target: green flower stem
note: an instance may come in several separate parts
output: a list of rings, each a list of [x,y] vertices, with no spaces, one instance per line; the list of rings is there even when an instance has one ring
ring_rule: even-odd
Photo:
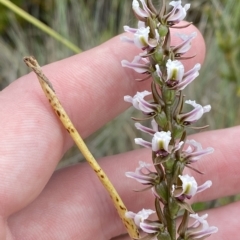
[[[166,206],[165,204],[165,216],[167,220],[167,225],[168,231],[170,235],[172,240],[176,240],[176,218],[172,216],[172,211],[175,211],[171,208],[175,207],[173,203],[173,198],[171,197],[172,183],[172,172],[167,172],[166,175],[167,184],[168,188],[168,202]]]
[[[168,232],[171,237],[171,240],[176,240],[176,220],[175,220],[171,218],[169,209],[170,207],[169,205],[165,205],[164,208],[164,213],[167,223],[167,228]]]
[[[74,52],[76,53],[80,53],[81,51],[81,49],[76,46],[71,42],[68,40],[64,38],[58,33],[43,23],[26,12],[8,0],[0,0],[0,3],[12,11],[16,14],[20,16],[35,26],[40,29],[44,32],[48,34],[63,44]]]

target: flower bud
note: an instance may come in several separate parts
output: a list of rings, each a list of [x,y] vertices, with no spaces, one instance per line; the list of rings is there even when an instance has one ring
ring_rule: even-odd
[[[163,151],[168,152],[168,146],[171,139],[171,133],[170,131],[166,132],[162,131],[161,132],[157,132],[155,133],[153,138],[152,141],[152,149],[154,152]]]
[[[158,28],[158,32],[160,36],[161,37],[165,37],[167,34],[169,30],[170,29],[166,26],[161,24]]]

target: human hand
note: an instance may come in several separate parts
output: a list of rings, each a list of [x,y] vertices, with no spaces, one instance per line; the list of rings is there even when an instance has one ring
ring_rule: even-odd
[[[85,240],[98,238],[104,240],[112,238],[126,232],[124,227],[116,212],[107,193],[101,185],[91,168],[85,163],[73,166],[54,172],[55,168],[65,151],[71,147],[73,143],[67,132],[61,125],[51,108],[40,87],[35,75],[31,73],[14,82],[0,93],[0,105],[1,141],[0,146],[1,168],[0,200],[1,204],[0,239],[30,240],[35,239],[53,240],[78,239]],[[121,67],[120,60],[125,59],[131,60],[137,53],[134,47],[125,43],[120,43],[119,36],[104,44],[91,50],[64,60],[43,67],[43,71],[52,83],[58,96],[82,137],[86,137],[130,106],[122,100],[124,95],[132,95],[149,87],[149,81],[139,83],[133,80],[139,77],[130,70]],[[205,146],[211,146],[215,148],[215,153],[207,156],[194,166],[206,173],[203,180],[202,175],[194,174],[197,182],[201,183],[210,178],[213,183],[211,190],[207,190],[195,197],[193,201],[206,201],[221,197],[238,193],[240,189],[239,182],[240,176],[237,164],[240,149],[237,143],[232,144],[232,139],[237,139],[240,131],[239,127],[196,134],[194,138]],[[148,191],[140,194],[131,191],[140,186],[134,181],[125,177],[124,173],[136,169],[139,160],[151,161],[148,149],[134,151],[100,159],[99,163],[110,178],[129,210],[136,212],[143,208],[153,208],[153,199]],[[221,208],[210,210],[209,223],[219,227],[219,232],[208,239],[226,239],[236,238],[238,222],[237,218],[240,213],[239,202]],[[202,62],[204,58],[204,44],[200,34],[193,42],[193,46],[189,54],[197,52],[197,57],[187,61],[185,66],[189,69],[197,62]],[[191,33],[193,25],[181,31]]]

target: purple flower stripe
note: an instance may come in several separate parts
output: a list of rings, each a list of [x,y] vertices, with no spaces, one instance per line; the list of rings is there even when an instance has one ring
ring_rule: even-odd
[[[214,152],[214,149],[210,147],[209,147],[205,149],[200,151],[193,152],[187,155],[186,158],[187,159],[189,159],[189,162],[193,163],[194,162],[195,162],[203,156],[206,155],[210,154]]]
[[[173,8],[172,11],[168,14],[166,15],[165,20],[166,18],[168,22],[174,22],[175,24],[179,22],[184,19],[186,15],[186,11],[190,8],[190,4],[186,4],[183,8],[181,5],[181,1],[173,1],[168,4],[174,7]]]
[[[218,230],[218,228],[213,226],[212,226],[210,227],[209,227],[206,229],[201,230],[193,233],[189,234],[189,238],[192,239],[200,239],[208,236],[212,234],[217,232]]]
[[[139,105],[138,106],[140,110],[147,114],[148,113],[152,113],[154,110],[153,109],[148,107],[140,102],[140,99],[139,101]]]
[[[209,225],[207,221],[205,220],[208,216],[208,214],[204,214],[203,216],[199,217],[198,214],[190,214],[190,217],[197,219],[191,224],[193,225],[189,226],[186,232],[186,235],[187,239],[203,239],[212,234],[217,232],[218,230],[218,228],[213,226],[209,227]]]
[[[124,96],[124,101],[129,102],[137,109],[142,111],[147,114],[150,113],[154,112],[154,110],[158,110],[156,108],[156,104],[151,104],[144,100],[144,97],[150,94],[151,94],[151,92],[145,91],[143,92],[137,92],[137,93],[134,97],[128,96]]]
[[[147,133],[151,135],[155,135],[153,134],[157,132],[152,129],[147,127],[146,127],[139,123],[135,123],[135,127],[139,130],[143,132]]]
[[[143,106],[141,107],[145,109],[151,110],[151,112],[156,111],[157,111],[157,104],[152,104],[148,102],[142,98],[139,98],[138,101],[139,101],[139,105]]]
[[[163,17],[169,21],[173,21],[176,19],[174,17],[176,10],[179,6],[180,5],[182,4],[178,2],[176,2],[176,4],[170,12]],[[180,13],[181,15],[181,11],[179,11]]]
[[[152,143],[144,140],[141,138],[135,138],[135,143],[139,145],[143,146],[147,148],[152,148]]]
[[[153,179],[150,177],[146,175],[142,174],[138,174],[134,172],[126,172],[125,175],[130,178],[134,179],[143,184],[151,184]]]
[[[131,64],[130,62],[126,60],[122,60],[121,63],[123,67],[126,67],[134,69],[136,72],[140,73],[144,73],[148,72],[149,68],[150,67],[145,64],[135,63],[132,62]]]
[[[194,75],[194,73],[199,71],[201,68],[201,64],[197,63],[195,66],[184,74],[184,78],[188,77],[190,75]]]
[[[196,79],[195,78],[200,74],[197,72],[193,75],[189,75],[188,77],[184,78],[183,79],[180,83],[170,89],[177,90],[175,89],[182,90],[192,82]]]
[[[142,4],[144,11],[148,13],[150,17],[152,14],[153,16],[153,14],[149,8],[147,6],[145,2],[145,0],[140,0],[140,1]]]
[[[151,108],[146,108],[148,107],[141,105],[143,104],[139,104],[139,106],[140,110],[147,114],[150,113],[154,112],[153,111],[153,109]]]
[[[185,40],[180,44],[177,46],[173,48],[173,52],[180,54],[183,54],[187,52],[191,47],[191,43],[192,39],[196,37],[197,33],[196,32],[192,33],[189,37],[188,35]],[[181,38],[181,35],[180,36]]]
[[[200,119],[204,112],[203,113],[203,109],[201,105],[200,105],[196,107],[191,111],[187,113],[183,114],[181,114],[181,120],[186,121],[191,123],[195,122],[199,119]]]
[[[180,82],[175,86],[170,89],[176,90],[179,89],[177,90],[182,90],[188,85],[195,80],[195,79],[199,74],[198,70],[199,70],[201,66],[200,64],[196,64],[194,68],[184,74],[182,81]]]
[[[186,16],[182,17],[182,11],[178,10],[176,12],[176,7],[174,13],[174,14],[168,18],[168,21],[174,21],[179,22],[180,20],[181,19],[185,17]]]
[[[144,18],[144,17],[148,17],[149,15],[147,12],[140,8],[139,3],[137,0],[133,0],[132,6],[134,11],[136,14],[137,15]]]
[[[141,222],[140,225],[140,227],[144,232],[149,233],[155,233],[159,232],[161,224],[160,226],[160,224],[156,224],[155,222],[155,224],[151,223]]]
[[[121,63],[123,67],[126,67],[134,69],[136,72],[141,73],[145,73],[149,71],[149,65],[148,63],[142,64],[144,63],[138,63],[143,59],[139,56],[135,56],[132,62],[130,62],[126,60],[122,60]]]

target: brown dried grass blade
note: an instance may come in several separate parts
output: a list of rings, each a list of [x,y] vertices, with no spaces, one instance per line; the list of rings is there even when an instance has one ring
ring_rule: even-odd
[[[138,230],[133,220],[125,217],[125,212],[126,214],[127,209],[114,187],[91,153],[88,149],[83,140],[62,106],[56,95],[52,85],[45,75],[43,73],[36,59],[32,56],[23,58],[27,66],[31,68],[36,74],[42,88],[53,109],[63,125],[69,133],[81,152],[84,156],[93,170],[94,170],[98,177],[101,182],[109,194],[117,211],[125,226],[131,238],[139,238]]]

